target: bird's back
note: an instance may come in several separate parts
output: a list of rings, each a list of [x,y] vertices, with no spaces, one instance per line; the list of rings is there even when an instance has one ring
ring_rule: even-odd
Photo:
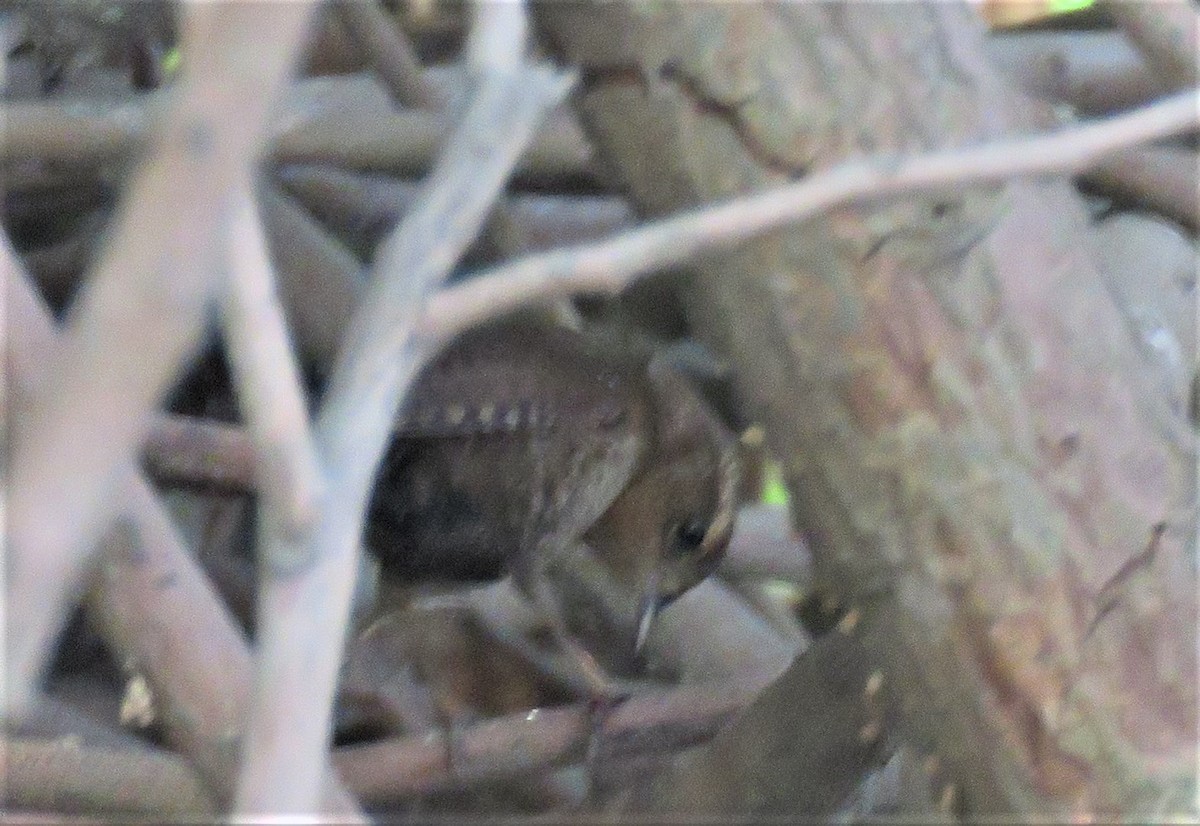
[[[397,421],[395,437],[382,466],[370,509],[366,538],[387,577],[407,581],[492,579],[504,574],[540,537],[553,532],[579,535],[602,513],[631,475],[642,446],[646,414],[641,360],[629,354],[605,352],[573,330],[547,325],[501,323],[474,330],[454,341],[421,372]]]

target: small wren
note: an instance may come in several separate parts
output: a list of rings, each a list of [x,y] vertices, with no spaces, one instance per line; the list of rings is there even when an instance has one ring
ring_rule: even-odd
[[[488,580],[511,573],[517,584],[560,630],[604,640],[617,651],[638,652],[658,611],[712,572],[725,551],[732,528],[738,488],[737,441],[681,376],[661,359],[598,336],[547,323],[506,320],[475,329],[457,338],[421,371],[403,407],[370,504],[365,542],[379,558],[382,577],[400,582]]]

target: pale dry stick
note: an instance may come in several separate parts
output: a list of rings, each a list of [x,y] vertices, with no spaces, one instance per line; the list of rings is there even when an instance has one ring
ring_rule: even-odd
[[[121,500],[124,514],[120,530],[110,530],[105,541],[105,562],[93,586],[88,605],[110,644],[124,662],[132,664],[150,683],[169,743],[191,759],[221,802],[232,799],[234,748],[250,696],[251,662],[247,643],[206,576],[180,538],[169,514],[142,475],[129,473]],[[4,315],[11,327],[6,342],[5,384],[16,402],[40,381],[45,353],[53,348],[56,333],[52,316],[35,292],[4,239],[0,238],[0,268],[5,278]],[[324,780],[327,808],[343,816],[355,813],[355,806],[331,774]]]
[[[505,72],[517,70],[524,59],[529,27],[524,0],[474,0],[471,11],[472,18],[465,48],[465,61],[470,74],[487,74],[493,72]]]
[[[335,7],[351,36],[365,53],[374,70],[392,94],[397,104],[403,107],[434,110],[442,108],[439,93],[425,78],[418,58],[409,40],[398,28],[395,21],[384,12],[377,0],[339,0]]]
[[[324,493],[324,481],[313,437],[300,374],[282,310],[276,296],[273,274],[259,216],[247,181],[235,196],[229,223],[229,271],[221,301],[222,320],[239,401],[258,454],[258,486],[263,515],[258,552],[260,563],[279,570],[294,569],[308,563],[309,537],[319,516]]]
[[[564,97],[571,78],[547,69],[531,68],[485,78],[428,180],[422,197],[379,251],[371,285],[348,332],[317,423],[317,445],[326,471],[329,495],[313,540],[314,565],[289,577],[265,570],[260,605],[261,625],[254,701],[236,807],[241,814],[312,814],[319,803],[313,787],[326,763],[333,695],[358,567],[360,527],[375,471],[391,433],[391,425],[404,393],[431,350],[412,334],[426,297],[446,276],[471,241],[545,113]]]
[[[877,157],[848,162],[799,182],[745,196],[649,224],[606,241],[547,252],[496,267],[435,294],[427,303],[420,331],[431,339],[444,340],[478,323],[526,305],[581,293],[617,293],[637,277],[742,243],[755,236],[802,221],[836,206],[877,200],[920,191],[934,191],[1037,175],[1065,175],[1080,172],[1118,151],[1188,131],[1200,124],[1200,92],[1179,93],[1137,111],[1045,134],[902,158]]]
[[[1167,87],[1173,90],[1196,86],[1200,80],[1200,13],[1190,0],[1160,0],[1156,2],[1132,2],[1128,0],[1104,0],[1101,7],[1114,18],[1147,59],[1162,75]]]
[[[386,70],[385,64],[398,62],[390,55],[411,52],[411,47],[406,38],[372,0],[365,3],[343,0],[347,26],[354,32],[369,24],[371,32],[355,34],[370,54],[377,73],[395,100],[402,103],[413,96],[413,80],[420,80],[424,108],[445,113],[458,111],[465,94],[469,92],[474,78],[482,73],[513,70],[521,65],[529,29],[522,0],[490,0],[475,3],[472,8],[473,20],[466,49],[467,76],[456,75],[454,81],[435,85],[415,61],[406,71]],[[491,252],[509,258],[522,237],[505,202],[497,203],[479,241]],[[351,22],[350,16],[362,18]]]
[[[308,24],[309,3],[193,5],[187,14],[183,45],[187,57],[179,82],[177,105],[163,124],[152,154],[136,173],[107,246],[48,360],[47,380],[27,415],[15,423],[9,491],[7,590],[9,615],[22,618],[8,633],[6,714],[19,713],[32,696],[69,604],[77,596],[97,537],[114,516],[116,498],[108,495],[122,465],[129,462],[148,425],[149,414],[186,356],[199,343],[211,289],[210,246],[231,185],[248,175],[266,131],[273,92],[289,72]],[[274,36],[264,41],[260,31],[268,25]]]
[[[457,73],[452,81],[434,85],[419,65],[406,38],[373,0],[341,0],[344,22],[368,53],[377,73],[394,100],[402,105],[417,106],[435,111],[448,112],[457,111],[461,100],[470,89],[473,77],[492,71],[510,71],[519,66],[523,58],[529,29],[522,0],[490,0],[475,3],[472,9],[474,19],[466,49],[467,77]],[[520,244],[523,236],[504,200],[496,205],[479,241],[492,252],[508,259]]]
[[[287,91],[279,120],[273,126],[272,158],[282,163],[326,163],[420,174],[427,170],[450,129],[446,119],[431,111],[394,110],[395,90],[366,73],[305,78]],[[1083,114],[1097,115],[1145,104],[1164,91],[1135,48],[1118,32],[1054,33],[996,34],[987,40],[988,55],[1002,69],[1032,93],[1056,102],[1069,103]],[[12,101],[1,105],[0,160],[38,159],[78,165],[120,160],[143,147],[154,115],[169,103],[168,92],[152,92],[117,101],[72,100],[69,106],[57,101]],[[540,135],[521,165],[523,173],[547,185],[566,178],[597,180],[587,141],[569,118],[554,118],[552,127]],[[465,92],[468,80],[460,66],[429,66],[421,74],[439,101],[459,100]]]

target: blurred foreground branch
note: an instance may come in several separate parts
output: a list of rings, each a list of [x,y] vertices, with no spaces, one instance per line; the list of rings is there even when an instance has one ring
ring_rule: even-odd
[[[70,603],[82,586],[86,563],[100,533],[113,517],[115,504],[107,494],[122,465],[130,462],[147,424],[148,415],[180,365],[198,343],[212,286],[212,250],[230,187],[248,177],[266,128],[273,94],[291,68],[307,27],[309,6],[192,6],[182,48],[188,58],[178,85],[176,105],[158,132],[152,153],[134,177],[118,221],[92,277],[69,314],[63,336],[51,352],[45,377],[25,416],[15,422],[9,490],[7,589],[9,615],[20,617],[8,636],[6,713],[18,712],[28,703]],[[257,35],[268,24],[276,35],[265,45]],[[241,68],[247,61],[259,68],[250,79]]]
[[[331,494],[312,537],[311,566],[298,572],[265,570],[260,605],[259,675],[239,789],[240,812],[307,813],[316,810],[315,781],[325,762],[332,699],[358,565],[360,524],[377,464],[390,436],[392,419],[407,387],[428,354],[429,345],[412,338],[413,324],[428,293],[441,281],[476,234],[493,201],[544,114],[559,101],[569,85],[562,75],[533,68],[486,77],[426,184],[424,196],[378,252],[372,283],[343,345],[318,421],[316,436]]]
[[[907,157],[854,159],[793,184],[779,186],[641,226],[605,241],[533,255],[493,269],[433,295],[422,323],[426,334],[446,337],[505,311],[578,293],[616,294],[634,278],[723,249],[727,249],[772,230],[807,219],[839,205],[876,201],[901,194],[953,190],[965,184],[994,183],[1022,176],[1067,174],[1084,170],[1114,152],[1186,131],[1200,124],[1200,92],[1185,92],[1125,115],[1116,116],[1038,136],[999,140],[976,146]]]
[[[212,586],[178,535],[170,517],[149,484],[139,476],[131,476],[118,488],[126,493],[114,497],[122,511],[118,526],[109,531],[104,541],[104,560],[88,602],[105,636],[120,658],[148,680],[169,742],[192,760],[222,805],[232,798],[235,747],[250,694],[251,665],[247,643]],[[6,315],[10,326],[7,340],[5,374],[16,416],[23,415],[28,392],[39,382],[43,355],[54,346],[53,320],[8,252],[4,262]],[[343,814],[355,809],[332,778],[326,784],[328,809]]]

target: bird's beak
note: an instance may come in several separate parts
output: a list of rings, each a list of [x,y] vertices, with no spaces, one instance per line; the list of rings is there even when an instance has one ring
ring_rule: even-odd
[[[639,611],[639,616],[634,648],[635,656],[640,654],[651,629],[654,620],[658,612],[658,604],[657,599],[643,599]]]
[[[646,589],[639,603],[637,631],[634,646],[634,654],[639,656],[651,631],[655,619],[672,600],[659,595],[656,582],[654,586]]]

